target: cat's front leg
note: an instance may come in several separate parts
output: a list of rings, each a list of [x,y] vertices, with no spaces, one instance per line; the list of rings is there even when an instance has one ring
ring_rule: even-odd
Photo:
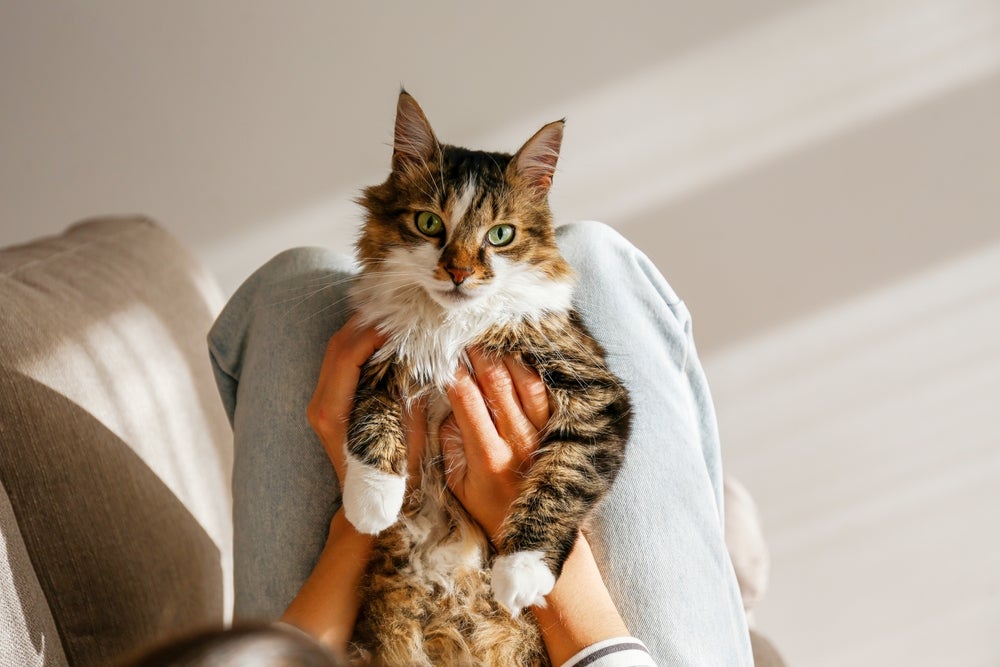
[[[613,376],[599,368],[588,378],[587,391],[582,394],[579,387],[563,387],[549,383],[550,397],[556,409],[549,423],[548,432],[525,478],[522,493],[515,501],[501,530],[500,545],[502,554],[495,559],[492,570],[492,583],[496,599],[516,617],[524,606],[543,605],[575,543],[584,520],[608,491],[622,463],[629,430],[629,400],[623,388]],[[556,377],[548,372],[550,380]]]
[[[494,561],[492,569],[492,585],[497,601],[516,617],[522,608],[535,605],[544,606],[546,596],[551,590],[576,540],[579,529],[585,517],[608,486],[605,481],[588,477],[587,471],[579,466],[580,456],[566,456],[559,451],[568,443],[554,443],[540,452],[529,473],[524,492],[514,503],[503,527],[500,540],[501,554]]]
[[[354,527],[362,533],[376,534],[395,523],[403,504],[406,487],[407,450],[400,405],[382,387],[359,389],[352,412],[347,443],[347,462],[343,493],[343,505],[346,517]]]

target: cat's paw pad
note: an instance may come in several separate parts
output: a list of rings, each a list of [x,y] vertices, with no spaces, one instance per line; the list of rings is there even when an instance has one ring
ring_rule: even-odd
[[[349,459],[343,489],[343,505],[346,518],[359,532],[375,535],[396,522],[403,504],[406,485],[405,477],[384,472],[363,464]]]
[[[543,560],[543,553],[539,551],[523,551],[500,556],[495,559],[492,570],[492,586],[496,600],[516,618],[522,608],[534,605],[545,606],[544,596],[550,593],[555,583],[555,577]]]

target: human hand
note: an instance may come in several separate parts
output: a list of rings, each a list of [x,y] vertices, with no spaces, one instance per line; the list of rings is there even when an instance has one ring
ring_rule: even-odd
[[[500,360],[487,358],[481,351],[474,349],[468,352],[475,377],[463,366],[459,367],[454,385],[447,391],[453,412],[441,427],[441,440],[448,486],[467,510],[496,544],[503,523],[513,502],[520,493],[523,480],[550,414],[547,390],[539,375],[516,358],[507,356]]]
[[[331,521],[326,543],[312,571],[282,616],[282,620],[311,634],[335,650],[343,650],[351,637],[360,606],[359,587],[370,556],[373,538],[354,530],[341,507],[334,515]],[[357,317],[353,317],[329,339],[321,367],[316,388],[307,408],[307,418],[329,457],[342,489],[346,472],[346,456],[345,447],[350,416],[362,366],[384,341],[374,328],[362,328]]]
[[[362,366],[386,340],[374,327],[362,327],[358,316],[354,316],[329,339],[315,391],[307,409],[307,417],[330,459],[342,489],[346,470],[345,448],[350,418]],[[403,423],[408,440],[410,480],[419,475],[419,462],[426,440],[426,418],[422,404],[403,412]]]

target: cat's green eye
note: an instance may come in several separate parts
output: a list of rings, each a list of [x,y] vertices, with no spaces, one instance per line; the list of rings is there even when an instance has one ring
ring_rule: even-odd
[[[488,242],[492,245],[498,247],[506,246],[511,243],[514,237],[515,231],[513,226],[508,224],[500,224],[489,229],[487,236]]]
[[[428,211],[421,211],[416,214],[415,220],[417,229],[422,233],[429,236],[437,236],[443,233],[444,227],[442,220],[438,215]]]

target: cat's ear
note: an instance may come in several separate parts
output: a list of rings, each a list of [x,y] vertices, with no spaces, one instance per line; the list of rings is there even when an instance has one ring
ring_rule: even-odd
[[[547,124],[543,127],[524,144],[511,161],[511,165],[515,178],[541,194],[546,194],[551,187],[554,174],[559,155],[565,121],[561,120]]]
[[[436,157],[439,150],[438,142],[426,117],[414,98],[405,91],[400,91],[395,122],[394,147],[392,161],[393,170],[397,170],[411,164],[422,165]]]

